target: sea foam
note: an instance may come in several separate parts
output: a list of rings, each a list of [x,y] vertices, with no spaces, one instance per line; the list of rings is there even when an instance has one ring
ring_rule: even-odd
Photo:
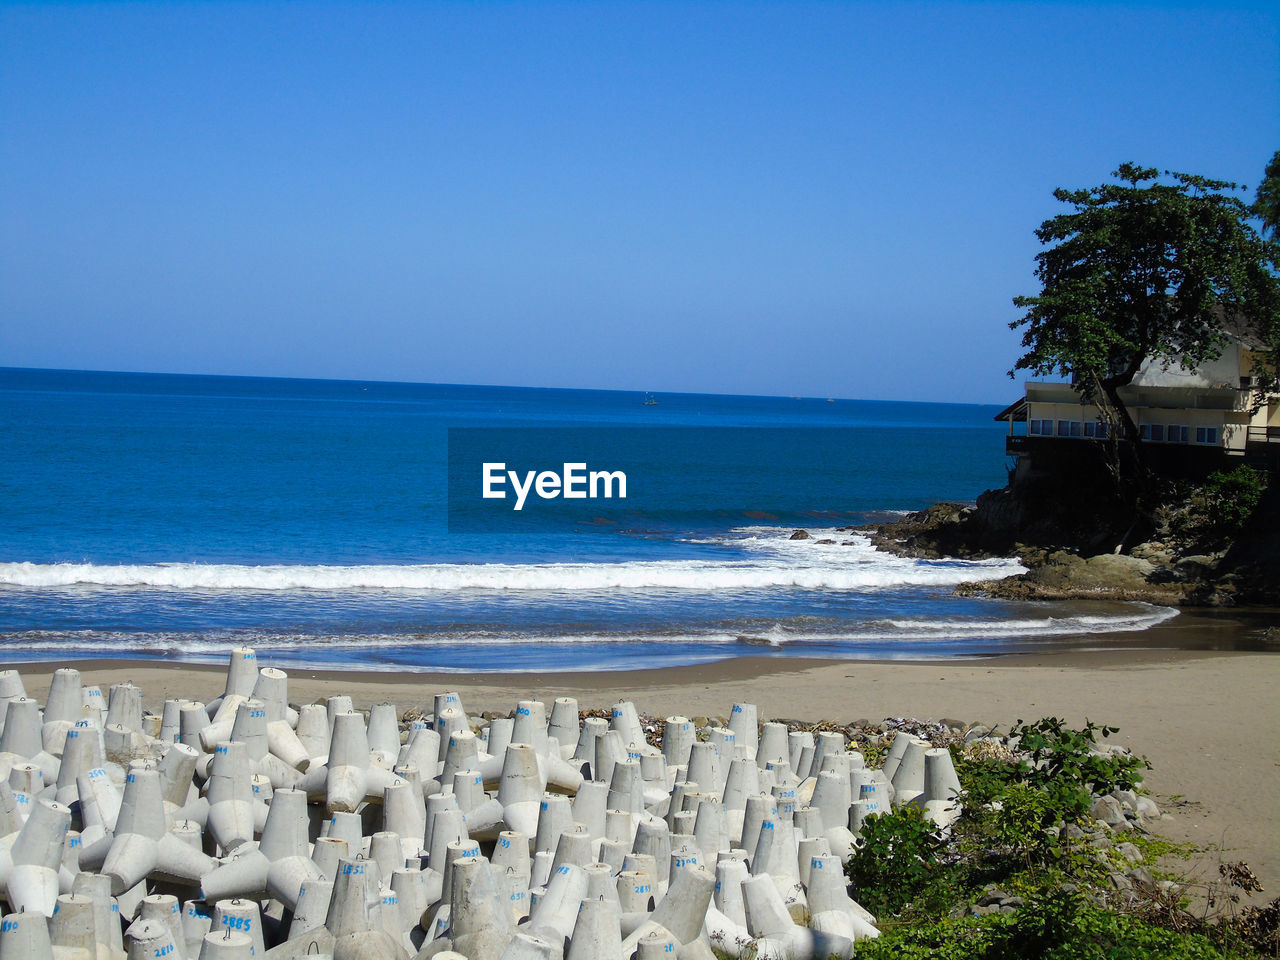
[[[410,591],[547,591],[672,590],[705,592],[789,588],[824,590],[877,590],[912,585],[946,587],[965,581],[996,579],[1025,571],[1015,559],[973,561],[908,559],[874,551],[862,537],[849,545],[820,545],[746,530],[736,541],[757,555],[744,561],[690,560],[520,564],[258,565],[188,563],[107,565],[76,563],[41,564],[22,562],[0,564],[0,585],[28,588],[93,587],[116,588],[155,588],[188,591],[348,591],[371,590]]]

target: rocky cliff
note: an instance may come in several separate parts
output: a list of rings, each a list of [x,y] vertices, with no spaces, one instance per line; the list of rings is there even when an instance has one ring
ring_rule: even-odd
[[[927,558],[949,556],[976,559],[998,556],[1019,556],[1030,572],[994,582],[962,584],[956,592],[1023,599],[1079,598],[1137,600],[1166,604],[1213,605],[1261,604],[1280,605],[1280,484],[1272,484],[1241,529],[1227,536],[1208,537],[1195,519],[1199,493],[1194,485],[1165,483],[1152,486],[1141,500],[1126,502],[1098,472],[1081,471],[1021,479],[1007,487],[982,493],[974,507],[944,502],[896,521],[859,527],[878,549],[897,554]]]

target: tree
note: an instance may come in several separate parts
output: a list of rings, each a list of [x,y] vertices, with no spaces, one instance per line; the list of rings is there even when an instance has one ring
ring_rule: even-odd
[[[1253,211],[1236,194],[1237,184],[1124,163],[1112,175],[1118,182],[1081,190],[1056,189],[1053,196],[1074,209],[1044,221],[1035,233],[1045,248],[1036,256],[1041,295],[1016,297],[1013,303],[1027,312],[1009,326],[1025,328],[1021,344],[1027,349],[1013,367],[1040,375],[1068,375],[1083,398],[1114,417],[1114,425],[1140,462],[1140,433],[1119,393],[1148,361],[1176,363],[1189,370],[1220,355],[1231,331],[1263,346],[1263,385],[1275,389],[1276,351],[1280,346],[1280,283],[1277,278],[1277,244],[1259,235],[1249,221]]]
[[[1276,240],[1277,229],[1280,225],[1280,151],[1276,151],[1265,170],[1263,182],[1258,186],[1252,213],[1262,221],[1265,234]]]

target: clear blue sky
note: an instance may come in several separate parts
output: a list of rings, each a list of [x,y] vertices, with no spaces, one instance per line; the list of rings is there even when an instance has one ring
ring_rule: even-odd
[[[1096,184],[1123,159],[1255,184],[1280,139],[1280,16],[1268,5],[972,3],[200,3],[3,5],[0,9],[0,365],[961,401],[1008,402],[1018,389],[1003,375],[1019,352],[1010,297],[1033,292],[1034,227],[1057,210],[1052,188]]]

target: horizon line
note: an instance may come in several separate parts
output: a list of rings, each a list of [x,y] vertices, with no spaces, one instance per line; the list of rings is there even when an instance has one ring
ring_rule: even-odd
[[[0,364],[0,371],[167,377],[188,377],[209,379],[270,380],[311,383],[346,383],[415,386],[466,387],[489,389],[635,394],[661,396],[691,396],[751,399],[800,400],[871,403],[928,404],[1002,407],[1000,402],[986,402],[868,398],[813,395],[727,393],[671,390],[648,390],[637,388],[613,388],[464,383],[442,381],[285,376],[274,376],[257,374],[197,373],[170,371],[117,370],[75,368],[14,366]]]

